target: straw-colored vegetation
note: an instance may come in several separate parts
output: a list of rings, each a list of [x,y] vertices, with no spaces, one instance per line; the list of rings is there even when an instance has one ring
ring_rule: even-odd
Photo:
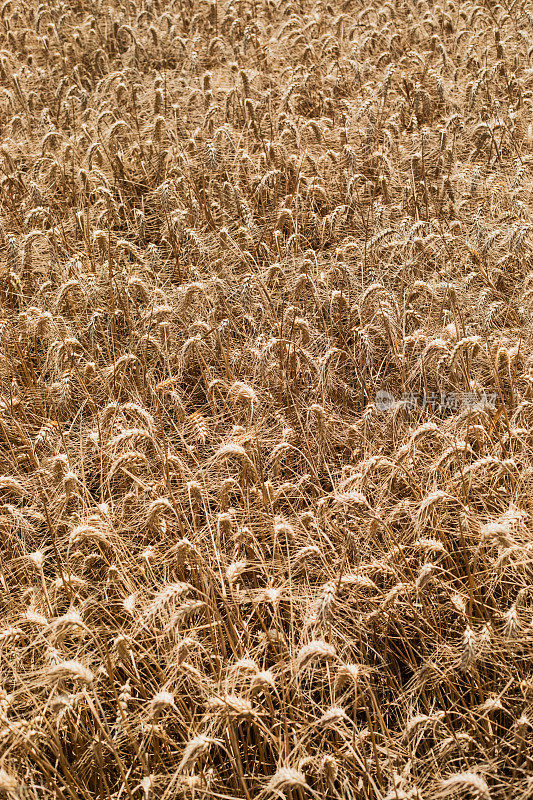
[[[525,0],[474,2],[229,0],[6,1],[0,8],[0,515],[1,561],[0,685],[0,793],[13,800],[332,799],[339,800],[430,800],[445,798],[533,798],[533,510],[532,201],[533,179],[533,6]],[[376,405],[378,390],[419,402]]]

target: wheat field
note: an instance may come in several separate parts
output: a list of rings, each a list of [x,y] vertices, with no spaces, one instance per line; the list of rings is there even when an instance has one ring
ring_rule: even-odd
[[[466,2],[298,0],[5,0],[0,13],[0,796],[15,800],[306,800],[533,799],[533,6],[529,0]]]

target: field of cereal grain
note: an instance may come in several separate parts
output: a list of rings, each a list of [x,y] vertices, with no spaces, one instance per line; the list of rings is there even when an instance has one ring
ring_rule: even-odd
[[[6,0],[0,11],[0,797],[17,800],[528,800],[533,797],[533,6],[530,0],[467,2],[324,0]]]

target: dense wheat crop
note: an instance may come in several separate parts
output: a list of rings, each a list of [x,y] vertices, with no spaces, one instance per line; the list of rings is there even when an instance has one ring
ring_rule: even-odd
[[[49,0],[6,0],[0,9],[0,795],[15,800],[269,800],[533,799],[533,218],[533,5],[527,0],[473,2],[274,0]]]

